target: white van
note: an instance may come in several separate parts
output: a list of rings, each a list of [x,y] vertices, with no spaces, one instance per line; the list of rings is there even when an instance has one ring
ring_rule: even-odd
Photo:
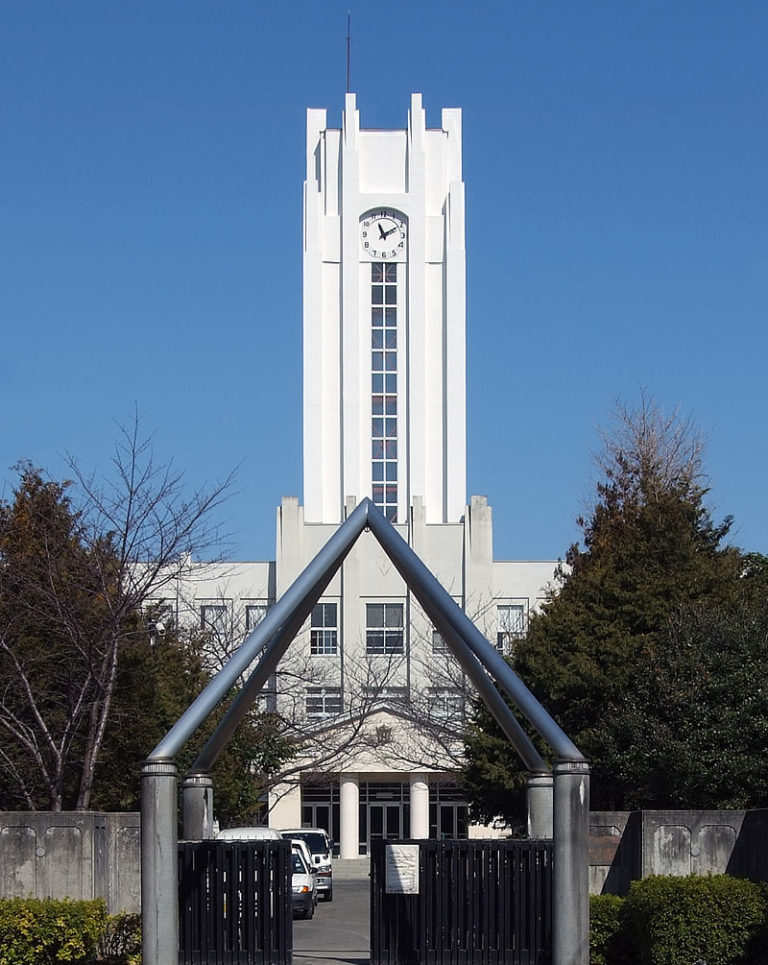
[[[316,875],[318,895],[326,901],[332,901],[333,897],[331,853],[333,844],[326,830],[318,828],[297,828],[281,830],[280,834],[285,838],[303,841],[308,847],[312,857],[312,867]]]
[[[269,839],[273,840],[282,838],[280,832],[273,828],[262,826],[245,826],[225,829],[219,832],[216,840],[262,840]]]

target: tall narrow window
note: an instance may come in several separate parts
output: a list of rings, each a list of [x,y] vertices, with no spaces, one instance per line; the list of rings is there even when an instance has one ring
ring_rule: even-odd
[[[310,651],[312,656],[325,655],[335,655],[337,651],[338,626],[337,621],[337,603],[319,603],[313,608],[311,616],[311,628]]]
[[[397,474],[398,440],[398,406],[397,383],[398,362],[397,347],[397,263],[378,263],[371,264],[371,301],[372,441],[372,500],[390,521],[397,522],[398,481]]]
[[[505,654],[511,654],[514,648],[514,642],[524,636],[526,631],[526,620],[524,604],[503,604],[497,606],[497,641],[496,646],[499,651]]]

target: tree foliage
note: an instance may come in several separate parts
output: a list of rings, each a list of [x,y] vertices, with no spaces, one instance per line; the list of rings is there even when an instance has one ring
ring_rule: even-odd
[[[738,668],[759,654],[759,616],[765,600],[766,573],[760,556],[746,557],[725,542],[732,520],[715,524],[706,505],[708,490],[702,467],[703,441],[690,423],[664,413],[645,396],[636,410],[618,406],[616,424],[603,437],[595,501],[591,511],[579,520],[583,540],[570,548],[554,589],[540,613],[532,616],[528,633],[514,657],[514,668],[592,763],[592,807],[696,806],[761,799],[756,781],[747,779],[740,792],[727,793],[724,780],[706,794],[703,780],[688,780],[699,764],[702,743],[712,743],[711,764],[746,739],[748,710],[760,708],[762,722],[751,729],[761,734],[766,714],[753,685],[754,703],[742,701]],[[478,812],[484,807],[480,800],[515,784],[511,777],[521,769],[508,749],[505,769],[494,723],[481,709],[467,740],[467,782]],[[665,710],[672,744],[665,759],[661,731]],[[706,734],[694,722],[705,713],[714,725]],[[758,753],[757,736],[750,733],[747,746]],[[732,779],[745,771],[736,765],[727,771]],[[713,722],[729,729],[728,742]],[[685,676],[689,690],[675,689]],[[651,774],[666,775],[666,783],[654,780]],[[707,687],[701,677],[708,663]]]
[[[144,609],[175,577],[189,554],[210,551],[219,537],[210,515],[223,498],[230,480],[188,496],[182,477],[170,464],[155,463],[150,440],[141,440],[137,422],[121,434],[107,479],[84,475],[72,459],[73,482],[59,483],[45,479],[41,471],[25,464],[19,467],[19,483],[11,499],[0,504],[0,807],[38,809],[134,808],[137,804],[139,764],[210,678],[198,641],[183,639],[173,631],[152,648]],[[244,725],[219,765],[222,781],[218,802],[222,813],[252,816],[258,808],[260,770],[278,765],[293,753],[293,745],[281,737],[274,719],[254,714]],[[205,722],[209,733],[217,721]]]

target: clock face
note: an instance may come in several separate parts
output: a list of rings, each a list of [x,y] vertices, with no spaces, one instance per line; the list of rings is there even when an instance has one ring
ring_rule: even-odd
[[[407,247],[407,227],[404,217],[396,211],[389,209],[378,209],[369,212],[363,216],[360,222],[360,240],[363,253],[371,259],[382,260],[405,260]]]

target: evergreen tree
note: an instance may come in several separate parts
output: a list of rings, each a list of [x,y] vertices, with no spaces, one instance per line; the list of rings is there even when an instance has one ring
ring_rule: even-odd
[[[732,520],[715,525],[706,506],[707,486],[702,470],[702,440],[689,423],[665,415],[645,396],[637,410],[618,407],[616,427],[604,436],[594,508],[579,523],[584,539],[569,549],[556,586],[540,613],[532,616],[526,640],[521,642],[512,664],[533,692],[592,763],[592,807],[616,807],[662,804],[649,783],[627,765],[629,742],[634,754],[656,755],[650,732],[622,726],[631,701],[637,708],[641,693],[655,690],[659,654],[667,654],[674,619],[691,610],[730,613],[743,604],[746,595],[745,560],[737,550],[724,544]],[[504,769],[494,723],[481,708],[467,738],[466,782],[477,814],[485,807],[481,798],[504,800],[501,789],[518,786],[520,768],[510,747]],[[682,785],[673,797],[680,803],[686,797]]]

